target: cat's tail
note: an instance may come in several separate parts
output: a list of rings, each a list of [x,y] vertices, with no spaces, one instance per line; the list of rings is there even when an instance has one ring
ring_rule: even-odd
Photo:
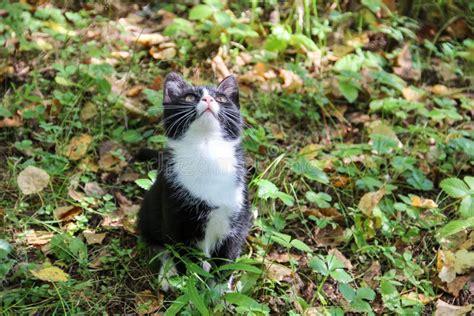
[[[161,151],[146,148],[142,148],[136,153],[135,158],[136,161],[144,162],[148,162],[148,161],[152,162],[153,166],[157,168],[162,165],[163,159],[163,152]]]

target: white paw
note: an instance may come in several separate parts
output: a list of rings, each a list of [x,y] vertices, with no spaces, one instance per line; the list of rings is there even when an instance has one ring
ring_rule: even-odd
[[[171,289],[171,284],[169,283],[169,279],[174,276],[178,275],[178,273],[174,262],[173,259],[166,255],[164,255],[160,260],[162,264],[160,270],[159,274],[160,286],[163,291],[167,292]]]

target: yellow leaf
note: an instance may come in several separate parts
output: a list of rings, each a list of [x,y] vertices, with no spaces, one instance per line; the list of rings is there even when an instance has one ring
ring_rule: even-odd
[[[385,194],[385,189],[383,188],[379,190],[378,191],[366,193],[361,199],[359,203],[358,208],[367,216],[371,216],[374,209],[378,204]]]
[[[84,230],[83,235],[85,238],[88,245],[93,244],[102,244],[103,240],[106,237],[106,233],[97,233],[90,231],[85,231]]]
[[[50,267],[46,267],[34,270],[31,270],[31,273],[37,278],[44,281],[51,282],[64,282],[68,280],[69,279],[69,275],[62,270],[58,268],[53,266],[48,266]]]
[[[455,271],[457,274],[461,274],[469,271],[469,270],[474,268],[474,252],[470,252],[465,249],[460,249],[462,250],[458,250],[455,254],[455,262],[454,267]]]
[[[90,145],[91,144],[93,139],[91,135],[85,134],[81,134],[81,135],[73,137],[68,145],[63,149],[62,154],[71,160],[78,160],[85,156]]]
[[[433,200],[429,199],[422,198],[417,196],[412,196],[411,199],[412,206],[420,208],[428,209],[437,208],[438,206]]]

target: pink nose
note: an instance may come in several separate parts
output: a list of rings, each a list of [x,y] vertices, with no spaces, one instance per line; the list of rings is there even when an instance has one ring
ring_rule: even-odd
[[[214,100],[212,96],[208,95],[205,96],[201,99],[204,100],[208,105]]]

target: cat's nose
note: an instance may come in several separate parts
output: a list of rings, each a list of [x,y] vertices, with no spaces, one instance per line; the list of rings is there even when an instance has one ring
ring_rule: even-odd
[[[208,95],[205,96],[201,99],[208,104],[209,106],[210,104],[210,103],[214,100],[212,96]]]

